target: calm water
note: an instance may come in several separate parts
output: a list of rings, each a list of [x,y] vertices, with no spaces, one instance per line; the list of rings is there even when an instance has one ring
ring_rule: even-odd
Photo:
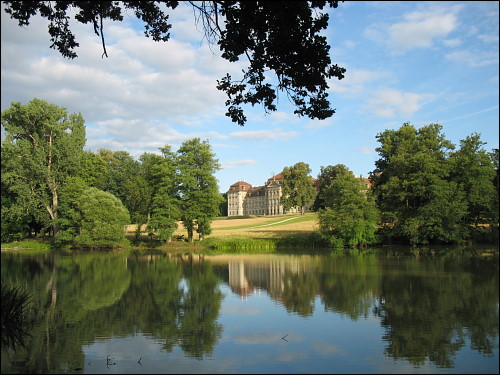
[[[34,295],[25,326],[29,336],[25,337],[26,348],[2,347],[1,373],[403,373],[499,373],[499,278],[498,255],[481,257],[474,253],[450,249],[431,254],[397,251],[361,252],[351,255],[299,255],[181,256],[118,254],[39,255],[1,254],[1,284],[21,285]]]

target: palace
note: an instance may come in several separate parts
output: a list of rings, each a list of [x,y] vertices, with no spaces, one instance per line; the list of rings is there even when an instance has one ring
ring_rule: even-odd
[[[227,192],[228,208],[228,216],[259,215],[279,215],[289,213],[300,213],[300,207],[294,207],[289,210],[285,211],[281,202],[282,192],[282,176],[281,173],[268,179],[264,186],[254,186],[244,181],[239,181],[231,185]],[[306,207],[306,212],[310,211],[310,207]]]

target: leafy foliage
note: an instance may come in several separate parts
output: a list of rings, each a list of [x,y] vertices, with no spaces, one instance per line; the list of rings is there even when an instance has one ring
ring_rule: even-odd
[[[85,141],[85,129],[83,117],[79,114],[68,115],[66,109],[36,98],[26,105],[16,102],[11,103],[11,107],[3,112],[1,122],[5,128],[6,136],[2,143],[2,190],[9,198],[8,212],[4,218],[12,220],[14,226],[23,225],[20,216],[33,217],[45,226],[52,225],[53,233],[57,232],[57,221],[59,200],[58,195],[60,187],[68,176],[76,173],[80,166],[81,155]]]
[[[188,240],[192,242],[194,230],[198,232],[201,241],[206,235],[211,233],[210,222],[218,215],[219,209],[219,205],[222,199],[218,191],[218,185],[214,174],[221,166],[212,151],[208,141],[202,141],[198,138],[194,138],[184,142],[177,152],[178,170],[178,187],[180,202],[181,219],[188,233]]]
[[[177,168],[176,154],[172,152],[170,146],[164,146],[161,150],[162,155],[156,157],[143,155],[143,161],[142,168],[145,172],[146,178],[149,183],[149,188],[151,193],[150,197],[151,201],[149,209],[150,219],[148,223],[148,227],[152,232],[156,233],[161,241],[169,241],[173,233],[177,227],[177,222],[180,216],[180,212],[176,178]]]
[[[462,147],[454,153],[455,146],[441,133],[442,126],[438,124],[431,124],[418,129],[406,122],[399,130],[386,130],[376,136],[382,146],[377,148],[381,158],[375,163],[376,167],[372,177],[378,203],[383,215],[383,234],[390,240],[396,240],[417,244],[462,242],[471,238],[471,229],[479,224],[492,223],[495,216],[493,205],[498,194],[495,194],[493,164],[485,151],[481,149],[482,143],[477,133],[460,142]]]
[[[81,212],[81,220],[79,224],[79,232],[75,239],[76,244],[88,246],[111,246],[124,240],[124,225],[130,223],[130,218],[127,210],[119,199],[110,193],[91,187],[85,190],[78,201],[78,205]]]
[[[89,187],[80,177],[69,177],[61,189],[60,196],[61,200],[60,209],[60,214],[58,218],[59,231],[55,235],[56,242],[61,244],[73,242],[79,233],[83,217],[83,215],[80,204],[82,195]]]
[[[321,236],[329,241],[333,247],[356,246],[371,244],[377,240],[375,234],[379,218],[379,214],[374,200],[363,179],[354,177],[354,174],[342,165],[337,165],[333,167],[330,166],[322,170],[338,171],[329,182],[328,186],[323,185],[322,194],[322,198],[324,207],[318,211],[319,229]]]
[[[333,166],[329,165],[325,167],[321,165],[317,184],[318,188],[318,192],[316,196],[313,208],[316,211],[321,208],[325,208],[325,201],[330,201],[333,197],[328,196],[333,193],[331,186],[334,180],[338,175],[348,173],[349,169],[343,164],[337,164]]]
[[[291,208],[296,206],[301,207],[301,213],[304,214],[305,206],[312,204],[316,195],[316,190],[313,184],[313,181],[309,175],[311,170],[308,164],[303,162],[299,162],[292,166],[284,168],[282,173],[283,179],[282,191],[283,195],[281,199],[285,210],[289,210]]]
[[[207,1],[203,2],[189,2],[193,7],[196,23],[201,19],[207,40],[213,44],[218,44],[223,58],[231,62],[239,61],[242,56],[248,60],[250,66],[243,71],[243,78],[234,80],[229,74],[217,81],[217,88],[227,94],[227,116],[240,125],[244,125],[246,121],[242,105],[249,104],[261,104],[266,112],[276,111],[276,102],[280,91],[284,92],[296,108],[294,114],[315,119],[324,119],[332,116],[335,112],[328,99],[328,79],[344,77],[345,69],[331,63],[330,48],[325,36],[320,33],[328,27],[329,15],[322,10],[327,6],[337,9],[339,1]],[[75,9],[74,19],[83,24],[91,24],[96,35],[102,37],[103,55],[108,56],[105,43],[103,25],[105,20],[123,21],[122,11],[132,10],[137,18],[145,22],[145,37],[152,37],[154,41],[169,41],[171,26],[166,10],[178,8],[178,1],[125,1],[121,2],[103,1],[33,1],[27,2],[5,1],[5,11],[23,27],[28,26],[31,17],[39,15],[49,21],[49,32],[52,43],[50,47],[58,50],[63,57],[72,59],[77,57],[75,50],[79,45],[69,23],[71,9]],[[275,77],[269,78],[269,71],[275,72]]]
[[[493,163],[489,154],[481,147],[486,144],[481,141],[479,134],[473,134],[460,141],[460,148],[450,156],[451,170],[451,179],[460,185],[465,194],[465,198],[468,206],[467,213],[464,219],[467,224],[473,228],[481,224],[490,223],[495,219],[494,203],[496,192],[493,182],[496,175]]]

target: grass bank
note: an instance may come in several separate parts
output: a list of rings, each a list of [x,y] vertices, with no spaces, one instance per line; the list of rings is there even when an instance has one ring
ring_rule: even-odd
[[[26,240],[17,241],[9,243],[1,243],[1,251],[17,251],[21,250],[26,253],[26,252],[33,253],[42,253],[51,251],[52,246],[51,243],[45,240],[34,239]]]
[[[279,250],[301,249],[316,250],[328,248],[328,244],[317,234],[298,234],[286,237],[280,238],[211,238],[205,241],[204,245],[206,252],[210,254],[235,253],[273,253]]]
[[[126,237],[129,244],[117,244],[113,249],[127,249],[139,251],[151,249],[160,250],[166,252],[200,252],[204,251],[212,253],[270,253],[280,249],[319,249],[327,246],[319,236],[317,230],[317,217],[315,213],[308,213],[304,215],[254,216],[216,218],[212,223],[212,233],[203,241],[199,241],[196,235],[192,243],[181,240],[173,240],[167,243],[162,243],[149,236],[147,232],[142,231],[138,238],[135,235],[136,225],[128,225]],[[21,250],[31,252],[43,252],[53,249],[52,243],[38,239],[21,241],[6,244],[2,244],[2,250]],[[174,234],[174,238],[186,239],[187,233],[181,222]]]
[[[273,253],[280,249],[319,249],[329,247],[319,235],[317,229],[317,216],[314,212],[303,215],[257,216],[229,220],[225,219],[214,220],[212,224],[212,232],[203,243],[208,253]]]

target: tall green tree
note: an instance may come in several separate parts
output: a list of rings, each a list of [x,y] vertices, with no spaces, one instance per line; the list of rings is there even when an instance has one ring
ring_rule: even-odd
[[[313,184],[313,180],[310,176],[311,170],[308,164],[303,162],[299,162],[290,167],[285,167],[282,172],[283,180],[281,201],[285,210],[289,210],[291,208],[296,206],[301,208],[301,214],[304,214],[306,206],[311,205],[314,201],[317,191]]]
[[[82,195],[89,187],[83,179],[79,177],[68,177],[62,187],[60,192],[61,204],[60,204],[58,220],[59,230],[55,237],[56,242],[61,243],[73,243],[75,238],[79,233],[82,221],[81,200]]]
[[[225,217],[223,216],[228,216],[228,206],[227,193],[222,193],[221,196],[221,202],[219,205],[219,216]]]
[[[150,157],[150,170],[147,176],[151,190],[151,196],[150,219],[148,222],[148,227],[150,231],[157,234],[158,238],[162,241],[169,241],[173,233],[177,227],[177,222],[180,218],[180,202],[178,192],[177,170],[178,166],[177,157],[169,145],[160,148],[162,155],[158,158]]]
[[[465,193],[465,198],[467,202],[467,213],[464,219],[469,228],[474,231],[482,224],[490,224],[494,222],[496,216],[494,207],[496,196],[494,181],[496,174],[493,162],[488,153],[483,147],[486,143],[481,141],[479,134],[475,133],[460,141],[460,148],[455,152],[450,155],[451,171],[450,176],[452,180],[458,183]]]
[[[105,183],[103,190],[111,193],[121,200],[130,212],[133,208],[128,199],[129,195],[129,192],[127,188],[131,188],[129,182],[139,175],[140,164],[126,151],[114,151],[106,149],[98,149],[98,154],[101,158],[107,167],[107,171]]]
[[[156,191],[158,190],[160,177],[157,174],[156,170],[163,161],[162,156],[151,153],[143,153],[139,158],[140,167],[138,174],[127,181],[126,186],[127,195],[126,200],[129,204],[132,222],[137,224],[137,225],[148,224],[151,217],[151,213],[153,201]]]
[[[220,165],[207,140],[201,141],[198,137],[185,141],[177,151],[178,171],[178,187],[180,202],[181,219],[188,234],[188,240],[192,242],[194,232],[197,231],[199,235],[199,239],[203,240],[204,236],[211,233],[210,222],[218,215],[219,209],[219,205],[222,199],[219,193],[217,180],[213,174],[220,169]]]
[[[94,247],[112,246],[125,240],[125,225],[130,224],[130,219],[129,212],[119,199],[110,193],[92,187],[83,191],[78,203],[81,219],[78,225],[78,233],[74,240],[76,244]]]
[[[111,246],[124,241],[124,226],[130,223],[129,213],[120,200],[109,192],[105,192],[94,187],[89,187],[80,177],[69,177],[61,190],[61,197],[60,214],[58,220],[60,229],[56,236],[56,242],[61,243],[67,243],[95,247]]]
[[[85,150],[82,154],[81,158],[80,167],[77,175],[90,187],[95,187],[102,190],[106,189],[107,178],[109,170],[109,167],[106,161],[98,154],[91,151]]]
[[[406,122],[397,130],[386,130],[376,136],[381,145],[376,149],[381,157],[375,163],[376,168],[373,172],[372,177],[379,206],[382,212],[383,234],[390,240],[397,240],[417,244],[461,242],[466,236],[466,232],[463,224],[467,211],[466,195],[460,185],[450,179],[450,163],[448,159],[451,152],[455,147],[441,132],[442,126],[438,124],[430,124],[418,129]]]
[[[500,186],[500,167],[499,169],[500,161],[500,153],[498,148],[492,150],[489,155],[490,155],[491,161],[495,171],[494,181],[493,182],[495,190],[495,200],[493,203],[495,215],[494,221],[498,232],[499,221],[499,217],[500,203],[499,199],[500,194],[499,190]]]
[[[342,79],[346,70],[331,62],[330,46],[322,33],[328,26],[329,16],[324,7],[338,8],[338,1],[205,1],[201,2],[189,2],[193,7],[196,23],[201,21],[206,39],[211,44],[218,44],[222,58],[232,62],[248,61],[248,67],[242,70],[243,76],[234,78],[229,74],[217,81],[217,88],[227,94],[227,116],[240,125],[246,124],[243,105],[261,104],[266,112],[276,111],[276,104],[279,91],[284,92],[295,108],[294,113],[314,119],[324,119],[332,116],[335,112],[328,99],[328,80],[335,78]],[[105,20],[123,21],[122,12],[132,12],[145,23],[145,37],[152,37],[154,41],[169,41],[170,35],[169,13],[178,7],[178,1],[127,1],[121,2],[99,1],[86,2],[76,1],[31,1],[27,2],[5,1],[5,11],[23,27],[28,26],[31,18],[39,15],[49,21],[49,32],[52,43],[50,47],[58,50],[63,56],[71,59],[77,57],[75,48],[79,46],[69,21],[70,17],[83,24],[90,24],[102,43],[104,56],[108,56],[105,44],[103,25]]]
[[[50,218],[46,210],[40,204],[34,200],[27,201],[19,198],[22,195],[12,190],[10,183],[7,178],[6,165],[11,165],[16,162],[20,163],[21,159],[16,157],[15,154],[9,154],[2,141],[1,159],[0,157],[2,174],[1,185],[1,234],[2,242],[8,242],[34,235],[35,236],[39,235],[42,231],[50,226]],[[25,188],[25,196],[29,196],[29,188],[26,184]]]
[[[349,170],[342,165],[337,165],[333,167],[328,167],[323,170],[337,171],[328,185],[323,188],[323,204],[325,208],[321,208],[318,212],[318,218],[320,235],[327,240],[335,247],[351,246],[352,247],[372,244],[377,240],[375,235],[379,219],[379,213],[371,190],[367,188],[366,184],[362,178],[358,178]]]
[[[321,208],[325,208],[325,200],[330,199],[329,195],[332,191],[331,187],[334,180],[339,174],[343,174],[349,172],[349,169],[343,164],[338,164],[333,166],[329,165],[325,167],[321,165],[317,184],[318,188],[318,192],[315,199],[314,203],[313,208],[316,211]]]
[[[15,205],[22,208],[25,213],[40,214],[41,207],[48,217],[42,220],[51,225],[53,233],[57,232],[57,224],[59,201],[59,190],[68,176],[76,174],[80,166],[81,155],[86,141],[84,120],[81,114],[68,114],[66,109],[36,98],[34,98],[26,106],[19,102],[12,102],[10,108],[2,112],[1,123],[4,127],[6,136],[2,144],[2,158],[6,158],[2,164],[2,182],[15,199]]]

